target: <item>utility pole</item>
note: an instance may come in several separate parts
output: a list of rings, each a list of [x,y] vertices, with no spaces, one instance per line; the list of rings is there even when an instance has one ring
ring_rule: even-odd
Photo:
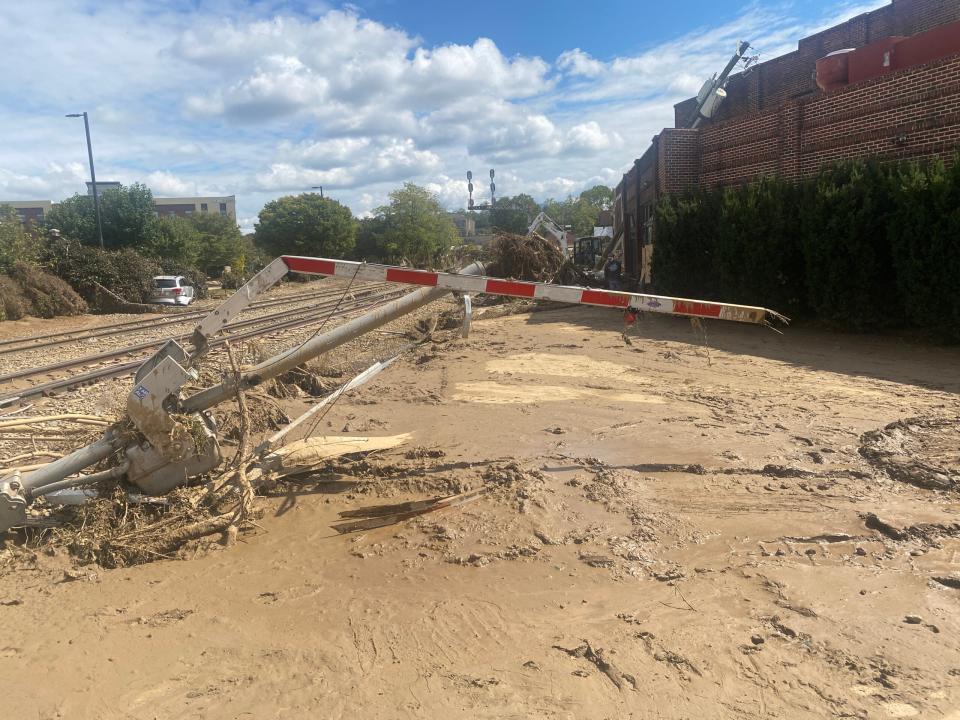
[[[88,118],[87,112],[66,115],[66,117],[82,117],[84,121],[89,163],[91,175],[91,181],[93,193],[95,210],[100,247],[104,250],[104,245],[98,192],[96,180]]]

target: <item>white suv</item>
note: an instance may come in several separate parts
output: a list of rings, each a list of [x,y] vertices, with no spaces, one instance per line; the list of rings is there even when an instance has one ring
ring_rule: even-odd
[[[183,305],[189,305],[194,298],[194,288],[188,284],[186,279],[181,276],[155,276],[153,280],[153,285],[150,302],[160,304]]]

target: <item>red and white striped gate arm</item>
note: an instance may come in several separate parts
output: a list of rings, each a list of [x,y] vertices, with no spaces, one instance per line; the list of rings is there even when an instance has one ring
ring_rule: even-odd
[[[435,287],[472,294],[487,294],[536,299],[709,319],[716,319],[758,324],[769,324],[770,319],[787,320],[782,315],[766,308],[733,304],[569,286],[430,271],[349,261],[296,256],[281,256],[289,269],[294,272],[368,281],[393,282],[429,287]]]

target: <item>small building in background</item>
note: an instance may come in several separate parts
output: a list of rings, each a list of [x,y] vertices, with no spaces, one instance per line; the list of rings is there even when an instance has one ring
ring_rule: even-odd
[[[106,191],[119,189],[122,185],[119,181],[97,181],[97,191],[101,194]],[[90,180],[85,183],[87,190],[87,195],[92,196],[93,194],[93,184]]]
[[[10,205],[16,211],[22,224],[31,223],[38,226],[42,224],[47,213],[52,209],[53,205],[52,201],[47,200],[25,201],[4,201],[0,200],[0,205]]]
[[[175,216],[184,217],[196,214],[216,214],[236,219],[236,204],[235,195],[227,196],[169,198],[154,197],[155,210],[158,216]]]
[[[460,237],[464,239],[476,237],[476,227],[475,218],[470,215],[463,213],[448,213],[448,217],[453,221],[457,228]]]

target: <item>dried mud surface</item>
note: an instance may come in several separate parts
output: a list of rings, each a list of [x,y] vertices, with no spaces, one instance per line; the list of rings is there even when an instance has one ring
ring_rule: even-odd
[[[752,326],[710,325],[709,351],[687,321],[646,318],[626,346],[617,315],[602,310],[570,309],[476,320],[471,338],[423,346],[332,408],[318,432],[381,435],[413,432],[413,444],[357,460],[339,460],[320,474],[270,488],[259,529],[231,547],[205,546],[186,558],[117,570],[77,565],[63,553],[18,552],[0,572],[0,669],[5,679],[4,716],[31,718],[802,718],[960,718],[960,457],[960,351],[798,329],[781,336]],[[340,511],[479,488],[491,488],[479,501],[365,533],[341,536],[329,529]],[[327,360],[355,370],[389,335]],[[300,398],[282,400],[290,414],[306,407]]]

